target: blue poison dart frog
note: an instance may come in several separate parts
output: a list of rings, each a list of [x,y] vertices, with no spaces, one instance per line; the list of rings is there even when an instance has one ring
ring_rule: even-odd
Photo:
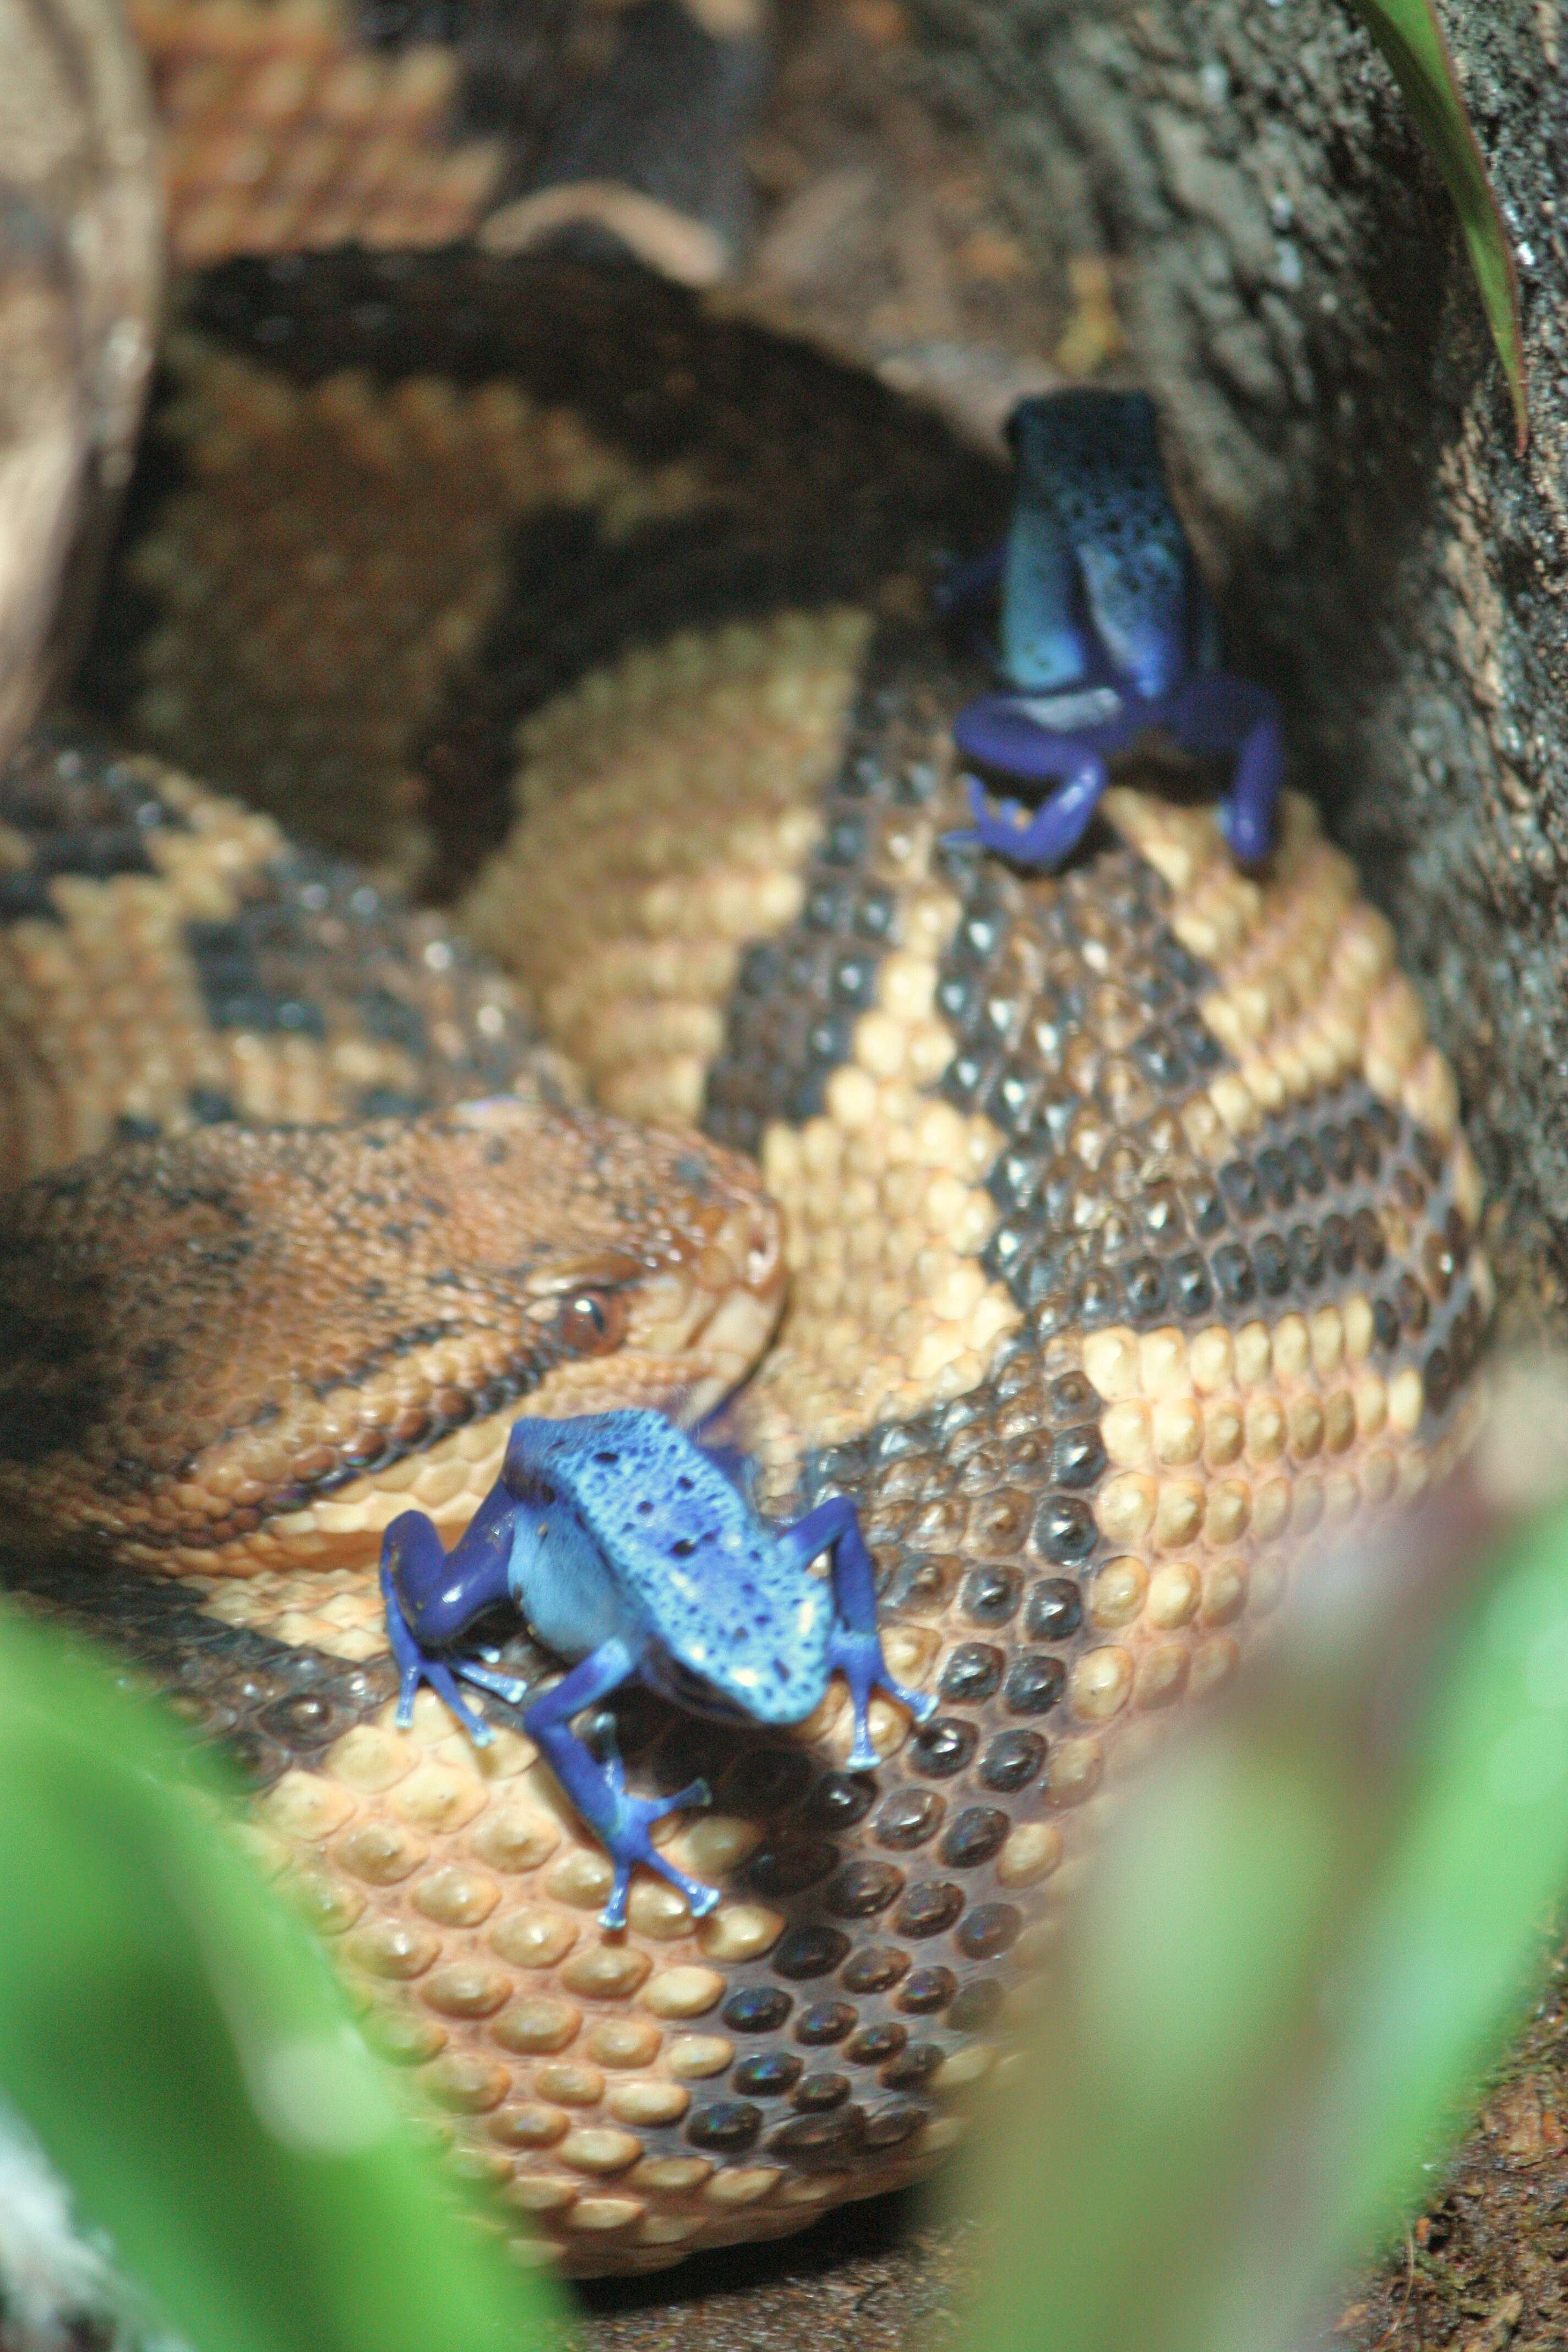
[[[1278,706],[1268,690],[1221,669],[1216,621],[1163,475],[1152,403],[1140,393],[1076,390],[1022,401],[1008,422],[1017,468],[1016,509],[1005,546],[952,574],[939,600],[952,613],[1000,588],[1000,690],[972,700],[957,714],[952,735],[963,760],[1034,789],[1029,808],[1010,797],[995,802],[976,776],[966,776],[973,827],[951,838],[981,845],[1022,866],[1051,867],[1081,840],[1108,780],[1108,761],[1146,730],[1163,729],[1191,755],[1235,755],[1234,779],[1218,817],[1234,856],[1248,866],[1268,856],[1283,766]],[[1040,801],[1037,787],[1058,787]]]
[[[831,1496],[787,1528],[766,1525],[721,1458],[649,1410],[629,1410],[567,1419],[523,1418],[512,1429],[500,1478],[449,1554],[424,1513],[405,1512],[385,1529],[380,1570],[391,1643],[400,1671],[399,1723],[407,1724],[420,1683],[427,1681],[479,1743],[492,1736],[458,1693],[462,1680],[521,1704],[528,1686],[451,1651],[473,1621],[500,1602],[514,1605],[541,1643],[574,1664],[562,1680],[527,1708],[523,1726],[614,1862],[615,1878],[602,1924],[624,1927],[631,1866],[643,1862],[680,1890],[699,1916],[713,1908],[720,1894],[673,1867],[650,1843],[649,1826],[665,1814],[710,1801],[700,1780],[661,1801],[629,1796],[618,1756],[599,1763],[570,1729],[576,1715],[634,1678],[696,1714],[736,1724],[795,1725],[814,1712],[837,1668],[844,1671],[855,1708],[851,1770],[875,1767],[867,1718],[871,1693],[880,1688],[924,1722],[936,1701],[891,1679],[877,1630],[873,1569],[851,1502]],[[814,1575],[811,1563],[826,1553],[830,1576]]]

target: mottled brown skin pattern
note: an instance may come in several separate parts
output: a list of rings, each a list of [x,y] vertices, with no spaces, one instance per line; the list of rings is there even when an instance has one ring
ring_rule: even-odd
[[[542,1041],[515,987],[473,956],[441,917],[385,901],[363,871],[287,841],[274,823],[154,762],[43,728],[7,769],[0,821],[0,1182],[8,1187],[118,1141],[176,1135],[228,1120],[307,1124],[413,1114],[503,1090],[556,1107],[581,1096],[572,1072]]]
[[[775,1312],[781,1264],[776,1222],[752,1171],[684,1135],[632,1129],[617,1120],[501,1099],[423,1119],[259,1133],[226,1124],[179,1141],[127,1146],[36,1181],[12,1199],[0,1262],[0,1499],[47,1538],[101,1541],[122,1560],[243,1576],[263,1567],[364,1559],[365,1533],[413,1502],[478,1501],[519,1410],[569,1413],[619,1401],[639,1375],[672,1402],[701,1384],[720,1394],[747,1370]],[[431,1465],[444,1459],[473,1465],[450,1498],[431,1493]],[[755,1300],[754,1322],[727,1345],[716,1320],[736,1315],[737,1296]]]
[[[332,1522],[346,1487],[260,1518],[280,1554],[237,1577],[178,1558],[171,1579],[67,1556],[28,1578],[38,1599],[115,1636],[254,1774],[256,1848],[310,1909],[382,2042],[443,2118],[460,2167],[579,2271],[658,2267],[699,2246],[797,2229],[829,2203],[919,2178],[965,2130],[1126,1772],[1184,1705],[1224,1683],[1276,1607],[1311,1532],[1420,1486],[1462,1442],[1488,1298],[1476,1181],[1447,1076],[1349,868],[1294,797],[1269,874],[1239,877],[1191,780],[1121,788],[1069,873],[1031,880],[940,845],[962,814],[947,729],[976,671],[922,621],[933,555],[994,527],[1001,484],[874,388],[640,283],[440,258],[396,271],[339,257],[289,275],[226,271],[198,292],[194,316],[227,358],[299,388],[357,368],[356,427],[370,432],[410,376],[568,398],[599,446],[698,484],[694,505],[607,526],[582,507],[519,527],[507,601],[485,639],[451,646],[418,760],[458,927],[503,961],[611,1111],[698,1119],[717,1144],[754,1154],[784,1212],[790,1293],[777,1339],[737,1408],[781,1509],[835,1486],[858,1499],[878,1561],[890,1664],[942,1701],[919,1736],[889,1704],[872,1709],[879,1770],[850,1777],[843,1694],[788,1738],[715,1729],[628,1696],[613,1708],[635,1787],[671,1789],[705,1771],[716,1808],[670,1825],[672,1850],[725,1898],[700,1926],[670,1887],[640,1879],[624,1936],[598,1927],[609,1868],[506,1710],[494,1749],[475,1752],[428,1693],[398,1732],[373,1582],[374,1524]],[[178,674],[203,681],[202,740],[238,691],[231,614],[203,600],[144,614]],[[275,1186],[281,1165],[363,1166],[354,1132],[216,1146],[231,1165],[261,1152],[271,1219],[307,1236],[345,1204]],[[143,638],[123,589],[91,673],[101,705],[135,736]],[[128,567],[155,580],[172,440],[198,430],[187,407],[152,453]],[[258,584],[245,639],[263,664],[299,639],[300,583]],[[300,1309],[323,1363],[365,1360],[374,1319]],[[241,992],[208,1017],[268,1066],[288,1040]],[[120,876],[49,882],[107,936],[123,922]],[[454,1517],[475,1500],[433,1423],[390,1472],[433,1462]],[[69,1254],[78,1234],[56,1178],[27,1211]],[[225,475],[187,438],[183,460],[225,526]],[[327,685],[333,629],[354,629],[340,578],[318,616]],[[518,1635],[507,1652],[531,1684],[559,1669]],[[476,880],[463,842],[504,841]],[[133,1027],[135,968],[113,967]]]

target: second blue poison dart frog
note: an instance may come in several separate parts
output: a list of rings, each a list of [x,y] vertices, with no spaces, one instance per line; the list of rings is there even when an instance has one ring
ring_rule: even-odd
[[[1108,781],[1108,761],[1147,729],[1165,730],[1191,755],[1235,755],[1234,779],[1218,817],[1234,856],[1249,866],[1268,856],[1283,768],[1278,706],[1268,691],[1220,667],[1217,625],[1163,473],[1153,405],[1143,394],[1080,389],[1023,401],[1008,425],[1018,468],[1016,515],[1005,547],[952,574],[941,597],[950,612],[1000,588],[1000,689],[967,703],[954,721],[954,742],[965,761],[1033,789],[1031,807],[1007,796],[997,802],[973,774],[966,778],[973,828],[954,839],[979,843],[1022,866],[1054,866],[1080,841]],[[1040,786],[1058,787],[1038,802]]]
[[[649,1827],[663,1815],[710,1801],[701,1780],[663,1800],[629,1795],[618,1756],[598,1762],[570,1728],[575,1716],[633,1679],[696,1714],[738,1724],[797,1725],[816,1709],[836,1669],[844,1672],[855,1709],[850,1769],[873,1769],[868,1705],[879,1688],[926,1721],[936,1701],[892,1680],[878,1633],[872,1565],[851,1502],[830,1496],[790,1528],[768,1526],[718,1459],[653,1411],[629,1410],[569,1419],[523,1418],[512,1428],[500,1476],[450,1554],[423,1512],[405,1512],[384,1532],[381,1572],[390,1640],[400,1672],[398,1722],[407,1725],[420,1683],[427,1681],[478,1742],[492,1736],[458,1692],[462,1681],[521,1704],[528,1687],[453,1651],[472,1622],[499,1603],[513,1604],[541,1643],[574,1664],[562,1681],[530,1705],[522,1721],[580,1813],[603,1842],[616,1871],[602,1924],[624,1927],[631,1867],[642,1862],[679,1888],[699,1916],[713,1908],[720,1894],[674,1867],[650,1843]],[[814,1575],[811,1563],[826,1554],[829,1577]]]

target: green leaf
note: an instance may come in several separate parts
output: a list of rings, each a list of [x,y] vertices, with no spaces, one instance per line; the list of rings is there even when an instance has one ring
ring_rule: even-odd
[[[1510,391],[1519,454],[1529,446],[1530,424],[1517,273],[1512,249],[1483,157],[1460,91],[1433,0],[1351,0],[1390,66],[1453,199],[1492,334]]]
[[[1402,1606],[1364,1606],[1360,1574],[1320,1581],[1315,1614],[1225,1720],[1170,1751],[1142,1788],[1131,1792],[1061,1955],[1009,2131],[990,2117],[979,2208],[1002,2219],[968,2352],[1287,2352],[1307,2340],[1324,2297],[1430,2194],[1437,2167],[1544,1966],[1543,1924],[1568,1885],[1568,1513],[1558,1511],[1511,1542],[1461,1622],[1415,1671],[1412,1616],[1441,1623],[1442,1565],[1405,1591]]]
[[[1534,1525],[1507,1548],[1494,1588],[1480,1601],[1434,1706],[1434,1744],[1402,1835],[1367,1908],[1342,1981],[1344,2031],[1321,2099],[1352,2156],[1324,2205],[1332,2243],[1350,2250],[1395,2223],[1419,2199],[1426,2165],[1457,2128],[1539,1974],[1543,1927],[1568,1887],[1568,1517],[1559,1514]],[[1354,2110],[1378,2122],[1375,2132],[1352,2126]]]
[[[0,1618],[0,2084],[71,2186],[86,2220],[108,2231],[124,2268],[197,2352],[539,2352],[563,2343],[561,2305],[548,2279],[513,2268],[415,2137],[386,2069],[367,2052],[321,1949],[257,1875],[221,1814],[232,1799],[158,1709],[120,1686],[98,1659],[8,1610]]]

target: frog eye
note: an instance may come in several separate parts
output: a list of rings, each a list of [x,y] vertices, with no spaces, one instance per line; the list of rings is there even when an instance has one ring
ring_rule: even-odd
[[[607,1353],[618,1345],[626,1329],[626,1309],[624,1298],[612,1291],[584,1286],[563,1296],[551,1326],[555,1338],[571,1354],[591,1356]]]

